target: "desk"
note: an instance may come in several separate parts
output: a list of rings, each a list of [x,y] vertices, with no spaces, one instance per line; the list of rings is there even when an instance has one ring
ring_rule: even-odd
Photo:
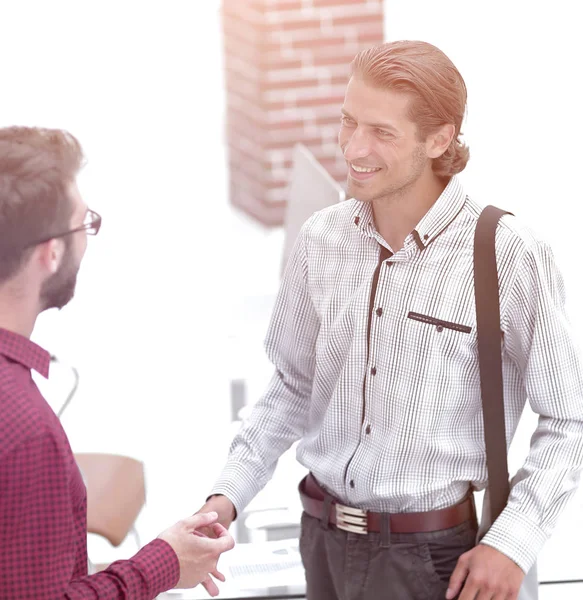
[[[224,600],[294,600],[298,599],[305,600],[305,586],[299,586],[295,587],[287,586],[288,587],[269,588],[265,588],[254,590],[240,590],[222,591],[220,595],[216,598]],[[158,596],[158,600],[198,600],[211,598],[201,586],[192,590],[186,590],[180,593],[172,592],[168,592]]]
[[[305,598],[305,576],[299,552],[298,538],[293,539],[243,544],[237,544],[234,549],[222,555],[217,568],[227,577],[224,583],[218,582],[220,593],[219,600],[288,600]],[[192,590],[172,590],[159,596],[158,600],[200,600],[211,598],[201,585]]]

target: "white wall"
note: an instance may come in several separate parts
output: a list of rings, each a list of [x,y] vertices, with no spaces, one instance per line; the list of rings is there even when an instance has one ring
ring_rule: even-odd
[[[583,282],[579,282],[576,256],[578,225],[583,195],[579,181],[581,155],[579,141],[583,136],[583,121],[580,110],[583,100],[583,89],[580,84],[581,61],[583,53],[577,4],[571,0],[542,1],[522,0],[493,0],[482,5],[456,0],[430,1],[387,0],[385,10],[385,35],[388,40],[405,39],[421,39],[435,44],[447,53],[461,71],[469,90],[468,115],[464,134],[473,154],[463,177],[470,195],[482,203],[493,203],[518,213],[552,243],[568,281],[571,295],[583,295]],[[574,310],[573,317],[583,333],[583,320]]]
[[[225,354],[227,302],[226,279],[237,266],[226,230],[227,200],[223,140],[223,89],[218,0],[120,1],[19,0],[0,4],[0,39],[1,125],[20,124],[67,128],[82,140],[89,162],[80,179],[80,187],[89,205],[103,215],[103,227],[98,237],[90,239],[74,302],[61,312],[41,316],[34,339],[80,370],[82,386],[62,419],[75,451],[111,451],[132,455],[146,462],[149,495],[148,518],[143,519],[143,535],[149,538],[181,517],[194,512],[205,497],[229,446],[229,406]],[[57,405],[66,391],[68,373],[55,369],[56,380],[42,387]]]
[[[577,3],[570,0],[549,2],[521,0],[492,0],[486,3],[472,3],[462,0],[415,0],[387,0],[385,8],[385,35],[388,41],[400,39],[420,39],[434,44],[446,52],[462,73],[468,88],[468,117],[464,132],[471,149],[471,160],[462,178],[469,194],[483,204],[493,204],[514,211],[551,243],[565,278],[570,316],[579,345],[583,340],[583,282],[580,276],[579,222],[583,197],[580,178],[583,92],[580,77],[583,49]],[[583,578],[583,568],[575,552],[583,535],[583,496],[581,492],[564,516],[541,558],[541,579]],[[511,470],[516,470],[524,457],[536,419],[528,413],[518,433],[511,461]]]

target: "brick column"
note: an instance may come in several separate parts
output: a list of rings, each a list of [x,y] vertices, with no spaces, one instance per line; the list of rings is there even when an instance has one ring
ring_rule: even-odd
[[[310,149],[325,168],[339,181],[345,182],[345,164],[337,147],[337,136],[340,119],[340,110],[348,77],[350,63],[359,50],[383,42],[383,0],[223,0],[223,15],[227,100],[227,135],[229,154],[231,202],[267,226],[280,225],[283,221],[286,192],[290,173],[292,148],[295,143],[302,142]]]

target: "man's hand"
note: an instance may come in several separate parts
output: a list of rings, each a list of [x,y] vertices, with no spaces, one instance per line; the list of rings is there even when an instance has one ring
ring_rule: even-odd
[[[195,515],[179,522],[161,534],[159,538],[165,541],[172,547],[176,554],[180,565],[180,577],[176,587],[183,588],[190,588],[203,583],[211,596],[216,596],[219,592],[218,588],[210,576],[211,575],[223,582],[225,577],[217,570],[217,563],[220,556],[223,552],[230,550],[234,547],[234,540],[223,526],[216,522],[218,515],[213,513]],[[197,530],[204,527],[210,528],[213,533],[213,540],[202,534]]]
[[[217,522],[221,524],[226,529],[228,529],[236,517],[236,511],[232,502],[225,495],[216,495],[211,497],[197,513],[198,514],[212,512],[217,513],[218,517]],[[200,531],[209,537],[215,537],[212,528],[202,528]]]
[[[212,512],[217,514],[218,525],[222,526],[227,531],[236,516],[236,511],[234,505],[226,496],[220,495],[215,495],[210,498],[200,510],[195,514],[203,514]],[[215,596],[216,585],[210,575],[201,582],[207,591],[211,596]],[[198,534],[211,538],[216,537],[216,533],[213,527],[201,527]],[[224,577],[220,580],[224,581]]]
[[[461,592],[458,600],[516,600],[525,575],[521,568],[509,558],[494,548],[479,543],[476,547],[461,556],[451,576],[449,586],[446,595],[446,600],[452,600]]]

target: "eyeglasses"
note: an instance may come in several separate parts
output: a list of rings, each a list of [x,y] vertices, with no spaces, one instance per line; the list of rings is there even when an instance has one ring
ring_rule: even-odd
[[[96,236],[100,229],[102,222],[102,217],[95,211],[88,209],[84,221],[82,225],[73,229],[60,233],[51,235],[41,240],[30,243],[26,245],[27,248],[45,243],[53,239],[67,236],[78,232],[85,231],[89,235]]]
[[[82,225],[74,229],[57,236],[52,237],[61,237],[75,233],[81,231],[86,231],[87,235],[97,235],[101,227],[102,221],[102,217],[96,212],[92,210],[88,209],[83,223]]]

